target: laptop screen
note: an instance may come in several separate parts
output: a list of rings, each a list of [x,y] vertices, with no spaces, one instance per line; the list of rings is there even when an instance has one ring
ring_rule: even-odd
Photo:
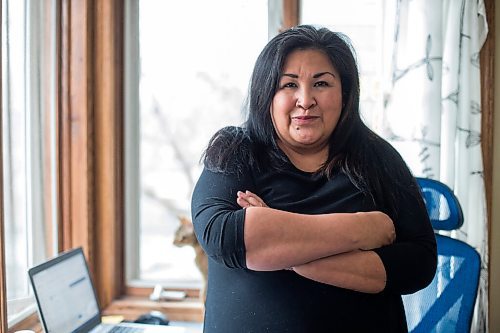
[[[100,313],[94,290],[82,250],[78,248],[31,269],[29,273],[37,301],[41,319],[44,323],[45,328],[47,332],[60,333],[79,331],[83,326],[87,327],[90,322],[98,321],[94,324],[97,324],[100,320]]]

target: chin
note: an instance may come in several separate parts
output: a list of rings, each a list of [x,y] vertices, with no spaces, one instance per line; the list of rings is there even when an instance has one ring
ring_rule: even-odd
[[[317,143],[317,141],[309,140],[311,141],[305,140],[299,140],[301,141],[297,141],[297,142],[299,145],[307,147],[308,146],[316,145]]]
[[[296,143],[307,146],[317,144],[320,142],[320,138],[316,137],[301,137],[295,139]]]

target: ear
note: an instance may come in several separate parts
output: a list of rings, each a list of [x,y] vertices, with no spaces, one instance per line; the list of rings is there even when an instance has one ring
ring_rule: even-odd
[[[188,218],[185,216],[178,216],[179,219],[182,225],[187,225],[185,226],[192,225],[192,223],[189,218]]]

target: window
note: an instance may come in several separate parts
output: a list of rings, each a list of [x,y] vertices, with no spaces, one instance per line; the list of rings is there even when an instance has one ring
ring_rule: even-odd
[[[370,127],[376,130],[380,130],[381,122],[381,116],[383,112],[383,95],[385,82],[389,82],[387,78],[391,57],[391,39],[385,36],[390,36],[392,20],[388,19],[394,17],[394,0],[367,0],[346,2],[341,0],[307,0],[300,3],[300,20],[302,24],[313,24],[327,27],[331,30],[342,32],[349,37],[356,52],[360,74],[360,110],[364,120]]]
[[[140,0],[138,4],[138,41],[129,40],[139,46],[140,63],[127,68],[127,73],[136,73],[138,85],[134,89],[134,80],[127,81],[126,99],[140,91],[136,101],[127,101],[126,137],[128,141],[126,151],[127,221],[127,265],[129,281],[152,283],[161,281],[164,285],[195,288],[199,285],[201,276],[194,264],[194,250],[188,247],[177,248],[172,244],[174,233],[179,223],[178,217],[183,215],[190,218],[190,202],[191,192],[201,170],[200,157],[209,139],[216,131],[224,126],[241,124],[243,120],[242,107],[254,62],[268,39],[268,0],[250,1],[190,1],[176,2],[175,7],[168,1]],[[134,54],[129,49],[125,54]]]
[[[365,123],[373,130],[386,139],[398,150],[413,171],[422,169],[418,147],[392,138],[394,134],[388,124],[388,112],[385,103],[387,103],[392,89],[392,68],[394,40],[394,32],[396,20],[396,0],[364,0],[349,2],[338,0],[310,0],[301,2],[300,13],[300,19],[302,24],[316,24],[346,34],[351,41],[357,58],[360,78],[360,112]],[[391,118],[395,127],[400,129],[404,133],[409,133],[414,122],[408,120],[408,114],[401,112]],[[413,52],[412,45],[407,45],[409,52]],[[346,13],[357,13],[354,15],[346,15]]]
[[[254,61],[266,42],[275,32],[283,14],[273,1],[217,1],[207,4],[196,2],[182,2],[172,10],[171,5],[162,1],[140,0],[129,11],[127,40],[129,44],[126,54],[128,79],[126,83],[126,188],[126,216],[127,280],[137,285],[161,282],[171,287],[197,287],[201,277],[194,264],[194,252],[190,247],[177,248],[171,243],[181,215],[190,216],[190,199],[192,190],[201,169],[200,157],[211,135],[222,126],[241,124],[243,117],[241,110]],[[364,119],[373,129],[378,127],[383,109],[383,83],[389,51],[383,46],[386,30],[384,15],[389,7],[386,2],[371,0],[353,2],[312,0],[300,2],[300,23],[319,24],[345,33],[351,38],[358,55],[362,84],[361,108]],[[356,12],[360,15],[345,15],[346,12]],[[209,11],[214,15],[203,15]]]
[[[54,162],[55,130],[54,126],[55,104],[55,1],[28,1],[2,0],[2,82],[3,158],[4,242],[6,262],[7,307],[9,327],[35,310],[29,284],[27,272],[28,268],[43,261],[57,252],[57,242],[55,217],[54,180]]]

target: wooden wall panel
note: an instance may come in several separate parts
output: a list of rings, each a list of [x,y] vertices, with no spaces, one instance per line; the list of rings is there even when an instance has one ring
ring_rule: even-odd
[[[495,240],[491,233],[493,229],[492,227],[493,183],[493,167],[494,115],[495,80],[495,41],[496,37],[495,30],[495,0],[484,0],[489,31],[487,38],[480,52],[481,76],[481,105],[482,115],[481,140],[483,156],[485,189],[487,210],[489,258],[488,263],[488,270],[489,286],[488,299],[490,304],[489,309],[495,309],[498,300],[491,298],[499,294],[492,288],[499,288],[498,281],[491,280],[497,271],[495,268],[496,264],[492,262],[493,250],[496,245],[491,243]],[[498,316],[490,311],[489,314],[490,329],[498,329],[490,325]]]
[[[492,189],[493,180],[492,176],[493,170],[493,144],[494,116],[494,91],[495,41],[495,5],[494,0],[484,0],[486,10],[489,29],[487,38],[480,52],[481,76],[481,103],[482,115],[481,138],[483,156],[484,172],[484,177],[487,207],[487,213],[488,221],[491,221]]]

